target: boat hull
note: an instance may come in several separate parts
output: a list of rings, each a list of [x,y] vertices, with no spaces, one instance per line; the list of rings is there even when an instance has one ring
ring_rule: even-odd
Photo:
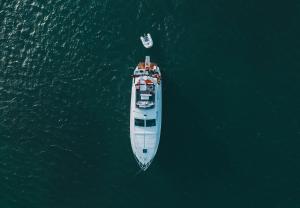
[[[142,43],[145,48],[151,48],[153,45],[153,41],[151,35],[148,33],[147,35],[143,36],[140,37],[140,39]]]
[[[130,137],[132,150],[135,157],[141,169],[145,170],[149,167],[153,160],[157,152],[160,140],[161,129],[162,113],[162,84],[161,80],[160,83],[155,85],[155,107],[151,109],[140,109],[136,107],[136,87],[133,79],[132,83],[131,96],[130,124]],[[135,124],[135,119],[148,119],[148,118],[157,120],[155,127],[137,127]]]

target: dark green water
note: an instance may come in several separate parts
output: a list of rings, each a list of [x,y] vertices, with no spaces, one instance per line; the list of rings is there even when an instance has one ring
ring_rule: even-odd
[[[295,208],[300,206],[300,50],[300,1],[223,1],[145,0],[139,1],[101,0],[19,0],[0,0],[0,208],[85,208],[108,207],[200,207],[210,208],[229,207]],[[129,135],[130,74],[137,63],[143,60],[145,55],[151,55],[151,59],[160,65],[164,78],[163,126],[160,146],[154,162],[146,172],[140,172],[131,151]],[[145,32],[151,32],[155,46],[149,50],[143,49],[138,37]]]

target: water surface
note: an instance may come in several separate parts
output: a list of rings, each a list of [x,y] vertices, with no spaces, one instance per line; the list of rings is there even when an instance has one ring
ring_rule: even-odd
[[[299,91],[300,87],[299,36],[300,3],[296,1],[282,2],[200,1],[168,0],[164,1],[76,0],[57,1],[17,0],[0,0],[0,192],[0,207],[7,208],[159,207],[300,207],[299,193],[300,189],[299,149],[300,141],[300,107]],[[160,146],[154,162],[146,172],[140,172],[131,151],[129,136],[130,76],[137,63],[143,60],[145,55],[150,55],[152,60],[158,63],[163,73],[163,126]],[[149,50],[143,49],[138,37],[145,32],[151,32],[155,46]]]

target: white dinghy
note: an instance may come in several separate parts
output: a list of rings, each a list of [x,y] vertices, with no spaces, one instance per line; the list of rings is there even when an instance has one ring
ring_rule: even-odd
[[[151,36],[148,32],[147,35],[141,36],[140,38],[144,47],[147,48],[151,48],[153,45],[153,41]]]
[[[141,169],[146,170],[151,163],[157,151],[160,139],[162,112],[162,90],[161,73],[158,66],[155,64],[150,62],[150,57],[146,55],[145,61],[138,64],[133,73],[131,97],[130,122],[130,134],[131,146],[135,157]]]

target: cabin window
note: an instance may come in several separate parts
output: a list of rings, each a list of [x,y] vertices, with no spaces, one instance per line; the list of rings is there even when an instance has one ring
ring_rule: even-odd
[[[151,127],[156,126],[156,120],[154,119],[148,119],[150,120],[146,120],[146,127]]]
[[[142,119],[135,119],[135,126],[144,127],[144,120]]]

